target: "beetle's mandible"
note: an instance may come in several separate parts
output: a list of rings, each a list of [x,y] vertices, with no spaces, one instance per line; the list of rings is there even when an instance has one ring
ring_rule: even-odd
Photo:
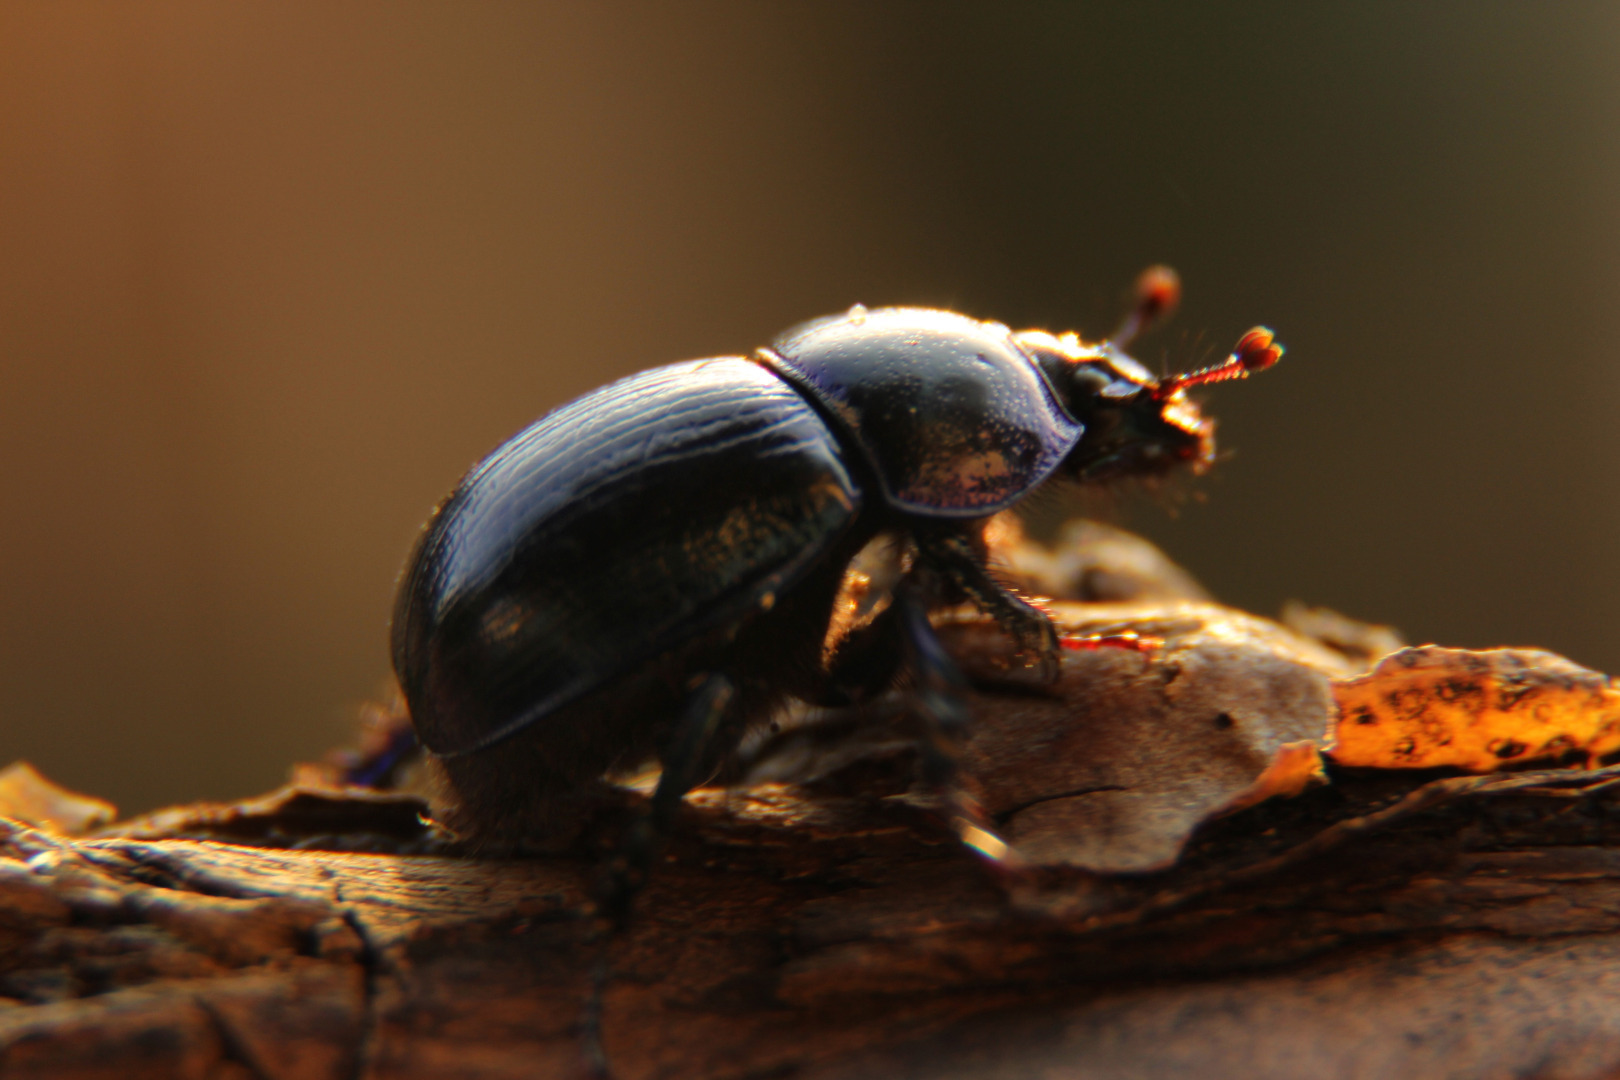
[[[906,680],[922,733],[923,781],[945,794],[955,787],[953,746],[967,720],[954,667],[934,636],[927,613],[940,603],[969,600],[994,617],[1035,661],[1055,672],[1059,640],[1046,614],[996,581],[982,540],[985,522],[1053,478],[1089,483],[1210,464],[1214,431],[1186,390],[1269,367],[1283,352],[1265,328],[1250,330],[1222,364],[1157,380],[1125,352],[1132,338],[1177,300],[1175,276],[1159,267],[1142,276],[1136,308],[1112,340],[1095,344],[922,308],[861,309],[800,325],[753,355],[686,362],[630,376],[557,409],[494,451],[463,479],[430,520],[404,574],[392,627],[392,658],[418,735],[442,776],[441,820],[470,839],[567,834],[609,772],[657,758],[664,767],[641,839],[620,862],[620,902],[644,873],[654,839],[685,792],[711,775],[744,734],[792,696],[814,703],[850,703]],[[852,559],[877,538],[892,540],[903,567],[884,604],[857,627],[838,626],[834,604]],[[963,797],[946,801],[957,833],[992,857],[1003,850]]]

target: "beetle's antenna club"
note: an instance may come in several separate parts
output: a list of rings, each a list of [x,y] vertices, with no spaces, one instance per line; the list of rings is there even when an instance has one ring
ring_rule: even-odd
[[[1166,398],[1178,391],[1194,386],[1249,377],[1251,373],[1263,370],[1275,364],[1285,352],[1285,347],[1276,342],[1274,332],[1263,326],[1257,326],[1245,333],[1230,356],[1219,364],[1191,372],[1172,376],[1160,382],[1155,394],[1158,398]]]
[[[1138,278],[1135,287],[1136,298],[1133,307],[1109,341],[1117,347],[1123,350],[1154,323],[1170,316],[1179,304],[1181,289],[1179,277],[1172,268],[1162,265],[1148,267]]]

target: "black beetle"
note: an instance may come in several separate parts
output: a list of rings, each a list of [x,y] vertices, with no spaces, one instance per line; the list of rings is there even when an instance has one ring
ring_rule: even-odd
[[[810,702],[845,703],[882,690],[909,672],[921,727],[925,782],[944,792],[954,786],[952,743],[964,719],[955,672],[927,621],[932,605],[968,599],[990,614],[1043,666],[1055,671],[1059,641],[1047,615],[994,580],[983,540],[984,523],[1053,477],[1088,482],[1208,466],[1214,430],[1184,391],[1270,366],[1283,352],[1265,328],[1252,329],[1223,364],[1157,380],[1122,350],[1138,331],[1177,300],[1175,276],[1157,267],[1142,278],[1136,309],[1112,341],[1094,344],[921,308],[856,309],[796,327],[753,355],[686,362],[630,376],[557,409],[497,449],[466,476],[430,520],[403,577],[392,628],[392,657],[417,733],[442,775],[441,821],[472,840],[566,835],[607,773],[658,757],[664,769],[642,837],[628,843],[606,903],[624,903],[645,871],[654,837],[684,793],[712,774],[750,726],[766,720],[789,694]],[[863,624],[830,636],[839,589],[855,556],[879,537],[898,540],[906,562],[886,604]],[[948,815],[962,837],[992,857],[1002,849],[964,799]]]

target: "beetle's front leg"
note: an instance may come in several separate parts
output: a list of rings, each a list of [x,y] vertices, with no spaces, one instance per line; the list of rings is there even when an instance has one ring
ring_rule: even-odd
[[[1061,658],[1059,635],[1050,617],[1043,611],[994,580],[987,569],[982,544],[972,533],[956,530],[918,530],[917,541],[920,558],[959,589],[982,611],[993,618],[1016,643],[1021,651],[1034,657],[1045,681],[1056,681],[1060,672]]]

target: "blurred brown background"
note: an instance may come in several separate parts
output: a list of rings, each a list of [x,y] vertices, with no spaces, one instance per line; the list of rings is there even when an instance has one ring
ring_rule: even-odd
[[[1401,626],[1412,638],[1461,644],[1536,643],[1620,671],[1620,428],[1620,17],[1612,5],[1536,4],[1189,5],[1161,3],[475,4],[300,2],[3,5],[0,21],[0,761],[26,756],[55,778],[136,808],[261,790],[344,735],[358,702],[383,691],[393,578],[424,514],[474,458],[554,404],[627,371],[677,359],[747,350],[793,322],[860,302],[943,304],[1019,326],[1111,330],[1135,272],[1154,260],[1178,266],[1188,290],[1181,316],[1140,351],[1151,365],[1202,362],[1263,320],[1291,346],[1276,372],[1210,393],[1233,457],[1173,519],[1149,499],[1122,504],[1123,522],[1155,536],[1224,598],[1268,612],[1292,596]]]

